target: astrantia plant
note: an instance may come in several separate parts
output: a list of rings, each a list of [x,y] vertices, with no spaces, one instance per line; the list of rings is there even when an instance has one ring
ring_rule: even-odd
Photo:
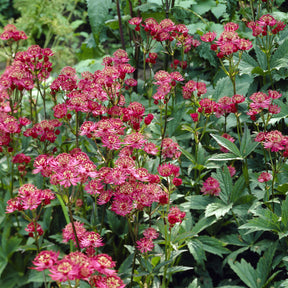
[[[284,21],[276,19],[280,14],[270,12],[272,1],[250,1],[251,7],[241,2],[239,6],[248,16],[243,20],[233,3],[210,0],[211,8],[202,1],[195,0],[192,4],[186,3],[185,9],[177,4],[167,2],[162,13],[157,5],[133,7],[134,3],[122,10],[126,4],[116,1],[118,20],[109,21],[102,15],[91,13],[92,2],[88,0],[89,20],[98,19],[92,29],[100,29],[94,35],[100,54],[102,37],[109,40],[103,47],[111,46],[111,33],[103,36],[117,22],[119,31],[113,30],[120,38],[122,44],[86,67],[83,61],[75,67],[64,67],[58,72],[54,70],[54,50],[40,45],[21,46],[27,38],[26,34],[9,23],[0,36],[7,59],[7,67],[0,77],[0,168],[2,199],[0,221],[0,286],[7,287],[144,287],[224,288],[229,287],[285,287],[288,273],[286,259],[288,227],[287,173],[288,142],[286,124],[287,106],[286,71],[283,63],[287,62],[287,31]],[[89,49],[93,46],[91,38],[81,49]],[[125,41],[130,37],[130,48],[125,50]],[[106,3],[108,11],[113,11],[113,5]],[[132,15],[120,15],[124,10]],[[215,17],[217,24],[211,24]]]

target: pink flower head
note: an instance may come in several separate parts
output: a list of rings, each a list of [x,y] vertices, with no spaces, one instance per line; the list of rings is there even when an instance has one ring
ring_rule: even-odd
[[[152,239],[150,238],[143,237],[143,238],[139,239],[141,240],[136,241],[137,246],[136,247],[141,253],[145,253],[153,250],[154,246]]]
[[[179,146],[179,144],[175,142],[170,138],[164,138],[162,141],[162,154],[164,159],[170,158],[175,159],[179,158],[181,156],[181,152]]]
[[[199,114],[197,113],[191,113],[190,115],[192,119],[194,122],[198,122],[199,120]]]
[[[95,247],[100,247],[104,245],[102,241],[102,240],[101,236],[97,233],[93,231],[89,232],[88,231],[82,236],[81,240],[80,245],[82,248]]]
[[[171,207],[168,216],[168,221],[171,229],[176,223],[182,223],[183,220],[186,214],[186,213],[181,211],[177,206],[173,206],[175,207]]]
[[[238,24],[233,22],[230,22],[224,25],[224,30],[230,32],[232,32],[238,30],[239,26]]]
[[[234,168],[231,164],[229,167],[228,165],[228,169],[231,177],[233,177],[236,173],[236,171],[235,166]]]
[[[251,94],[250,99],[254,102],[250,103],[250,107],[253,109],[268,109],[269,105],[271,102],[271,98],[266,94],[262,92],[256,92],[256,93]]]
[[[216,32],[209,32],[205,34],[200,37],[202,41],[207,42],[212,42],[216,37]]]
[[[150,227],[146,229],[145,230],[143,233],[144,237],[145,237],[149,239],[157,239],[159,235],[159,234],[154,228]]]
[[[112,269],[116,266],[115,260],[114,262],[112,259],[112,257],[106,254],[99,254],[90,259],[92,260],[92,264],[95,270],[102,274],[104,274],[108,276],[116,275],[116,271]]]
[[[59,254],[59,252],[56,253],[56,252],[48,250],[44,250],[46,251],[41,251],[35,258],[32,262],[35,267],[31,268],[39,271],[43,271],[43,270],[52,268],[55,263],[57,262]]]
[[[73,240],[73,241],[76,246],[76,241],[72,225],[72,223],[68,223],[62,231],[63,241],[65,243],[69,241],[69,240]],[[78,240],[81,240],[84,236],[86,233],[86,229],[84,228],[84,224],[77,221],[73,223],[74,224]]]
[[[277,91],[273,90],[269,90],[268,92],[268,96],[272,99],[277,99],[281,97],[283,95],[281,94]]]
[[[44,232],[41,226],[39,226],[41,225],[37,223],[35,224],[34,222],[30,222],[25,229],[25,232],[26,230],[29,234],[29,237],[36,237],[36,235],[39,236],[43,235]]]
[[[176,186],[178,186],[182,185],[182,179],[180,178],[176,178],[176,176],[173,180],[173,184]]]
[[[271,180],[272,180],[272,175],[270,173],[266,172],[262,172],[260,176],[259,175],[258,180],[260,183],[267,182]]]
[[[17,29],[13,24],[9,24],[4,27],[4,32],[0,35],[0,39],[5,40],[13,39],[14,41],[18,41],[22,39],[27,39],[27,34],[26,36],[25,32],[17,30]]]
[[[236,94],[232,96],[232,102],[235,104],[239,104],[244,102],[245,101],[245,97],[244,96],[239,94]]]
[[[277,152],[281,150],[285,150],[285,148],[288,143],[288,138],[287,136],[283,136],[281,132],[277,130],[276,130],[265,133],[265,137],[264,144],[263,144],[265,149],[270,149],[272,153],[273,152]]]
[[[268,14],[261,16],[259,20],[257,21],[259,25],[264,26],[272,26],[276,25],[277,21],[276,20],[272,15]]]
[[[219,181],[212,177],[208,177],[204,183],[203,184],[203,188],[202,186],[201,191],[204,195],[209,194],[207,195],[219,196],[219,195],[221,191]]]
[[[51,267],[49,276],[50,276],[52,280],[59,282],[64,282],[68,280],[75,280],[79,272],[79,267],[75,265],[73,265],[72,261],[68,259],[63,259],[59,261]]]
[[[165,163],[157,167],[159,174],[163,177],[168,177],[172,175],[177,176],[179,175],[179,171],[180,167],[169,163]]]

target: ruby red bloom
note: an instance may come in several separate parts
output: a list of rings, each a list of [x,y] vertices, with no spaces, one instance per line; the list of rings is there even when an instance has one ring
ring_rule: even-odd
[[[260,183],[267,182],[271,180],[272,180],[272,175],[270,173],[266,172],[262,172],[260,176],[259,175],[258,180]]]
[[[183,220],[186,214],[186,213],[181,211],[177,206],[173,206],[175,207],[171,207],[168,216],[168,221],[171,229],[176,223],[182,223]]]
[[[220,183],[215,178],[211,177],[208,177],[205,182],[203,184],[203,188],[202,186],[201,191],[204,195],[209,194],[207,195],[219,196],[219,195],[221,191],[220,187]]]
[[[57,262],[59,254],[59,252],[56,253],[56,252],[48,250],[44,250],[46,251],[41,251],[35,258],[32,262],[35,267],[31,268],[39,271],[43,271],[43,270],[52,268],[55,263]]]

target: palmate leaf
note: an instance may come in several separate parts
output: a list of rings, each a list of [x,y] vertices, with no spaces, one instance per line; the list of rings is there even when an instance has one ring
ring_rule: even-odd
[[[248,221],[247,223],[240,226],[239,229],[248,229],[248,232],[246,233],[251,233],[257,231],[265,231],[280,232],[279,227],[277,224],[271,221],[269,221],[269,219],[258,218],[254,218],[254,219]]]
[[[257,273],[250,263],[247,262],[243,259],[239,262],[228,261],[231,268],[246,285],[250,288],[260,288],[257,283]]]

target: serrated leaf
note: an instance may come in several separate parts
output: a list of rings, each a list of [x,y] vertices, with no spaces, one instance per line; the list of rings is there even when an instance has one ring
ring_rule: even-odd
[[[184,271],[186,271],[194,269],[193,267],[183,266],[172,266],[174,267],[170,267],[167,269],[167,273],[172,274]]]
[[[202,231],[216,222],[218,220],[214,217],[203,217],[198,221],[192,229],[190,233],[193,233],[194,236],[201,232]]]
[[[220,146],[222,146],[228,150],[236,156],[242,158],[242,156],[239,150],[236,145],[227,139],[221,136],[215,134],[211,134],[211,135],[216,141]]]
[[[243,53],[241,60],[238,67],[240,72],[239,71],[239,75],[246,74],[250,75],[251,74],[253,69],[258,66],[258,64],[256,60],[247,53]]]
[[[217,255],[221,257],[225,254],[229,253],[231,251],[225,247],[225,243],[220,240],[210,236],[199,236],[197,239],[201,242],[203,246],[202,246],[204,250],[210,253]]]
[[[250,288],[260,288],[257,284],[257,274],[253,267],[252,268],[251,264],[242,259],[241,262],[237,262],[233,263],[232,261],[228,261],[231,268],[244,283]]]
[[[204,266],[204,262],[206,261],[206,257],[205,252],[203,248],[203,244],[197,239],[191,239],[187,244],[188,249],[190,253],[191,253],[198,265],[203,266]]]
[[[99,36],[105,24],[105,21],[109,19],[110,18],[109,13],[109,9],[111,8],[112,2],[111,0],[87,0],[88,15],[90,24],[96,43],[99,44],[100,40]]]
[[[225,164],[223,171],[222,169],[218,169],[216,175],[214,172],[211,176],[218,180],[218,183],[219,181],[221,191],[219,195],[220,198],[223,202],[228,204],[228,203],[230,200],[230,195],[232,191],[233,187],[232,179],[230,175],[230,173],[226,165]]]
[[[267,231],[280,232],[278,225],[272,222],[267,219],[258,218],[254,218],[254,219],[248,221],[247,223],[240,226],[239,229],[247,229],[250,230],[246,233],[251,233],[257,231]]]
[[[276,250],[277,242],[274,242],[264,253],[264,254],[260,259],[258,262],[256,270],[258,276],[257,279],[260,279],[260,284],[258,281],[259,287],[263,287],[271,271],[272,263],[274,255]]]
[[[226,215],[231,209],[233,204],[232,203],[228,204],[228,205],[222,202],[218,202],[220,203],[212,203],[207,206],[205,212],[205,217],[215,216],[218,220],[221,217]]]
[[[202,210],[206,209],[206,206],[211,203],[215,201],[214,200],[212,197],[208,197],[204,195],[193,195],[185,197],[186,201],[186,202],[180,205],[186,209],[189,209]]]
[[[244,175],[241,175],[237,180],[234,185],[230,195],[230,201],[234,203],[241,197],[245,190],[246,185]]]
[[[288,55],[288,39],[286,39],[276,50],[273,54],[271,58],[271,68],[274,68],[278,70],[283,67],[287,67]]]

